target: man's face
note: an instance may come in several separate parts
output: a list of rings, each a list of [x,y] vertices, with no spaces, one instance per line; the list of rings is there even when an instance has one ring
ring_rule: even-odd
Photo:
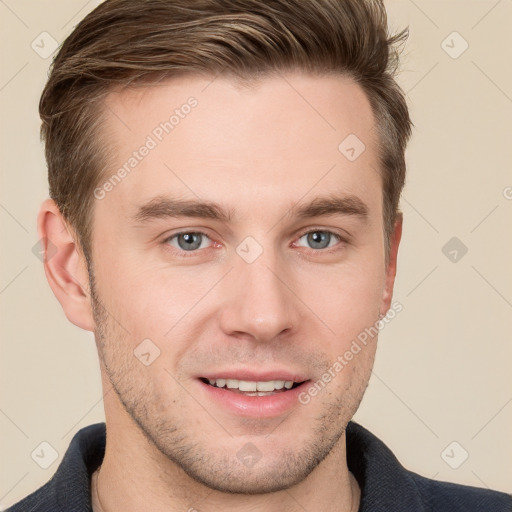
[[[183,77],[155,87],[110,94],[103,133],[116,155],[106,175],[110,177],[138,152],[125,171],[98,193],[94,208],[92,251],[96,305],[96,336],[104,375],[109,378],[119,396],[108,400],[106,415],[121,418],[122,402],[131,420],[124,428],[140,428],[162,454],[197,480],[217,490],[253,493],[275,491],[303,480],[343,438],[344,429],[358,407],[370,376],[376,341],[370,342],[309,401],[299,399],[350,348],[352,341],[389,308],[390,289],[387,283],[382,213],[382,187],[376,148],[376,129],[369,104],[360,87],[344,77],[321,78],[290,73],[285,78],[266,78],[249,88],[237,87],[232,80]],[[337,146],[352,133],[367,147],[360,155]],[[183,216],[174,200],[213,204],[218,208],[189,207]],[[160,126],[175,114],[172,128]],[[295,382],[291,390],[280,381]]]

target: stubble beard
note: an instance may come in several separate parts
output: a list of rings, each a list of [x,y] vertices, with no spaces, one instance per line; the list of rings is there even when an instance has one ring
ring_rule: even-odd
[[[266,461],[263,447],[261,459],[251,468],[245,467],[237,457],[236,438],[232,443],[234,447],[231,454],[222,449],[217,450],[200,439],[188,435],[194,425],[187,425],[177,413],[173,415],[168,403],[164,405],[164,399],[155,401],[150,397],[157,397],[158,393],[144,375],[141,364],[134,356],[131,349],[127,350],[126,333],[109,314],[98,296],[92,271],[90,271],[90,282],[92,309],[95,323],[95,336],[98,353],[104,370],[121,404],[145,438],[170,462],[185,473],[196,482],[210,489],[231,494],[259,495],[288,489],[301,482],[334,450],[344,433],[347,425],[358,407],[368,383],[368,378],[359,389],[352,389],[350,385],[316,418],[307,443],[282,450],[277,458],[274,448]],[[287,427],[285,419],[270,436],[278,436],[280,431],[284,439],[289,439],[293,432],[282,433]],[[229,435],[219,427],[219,434]],[[267,433],[261,436],[264,444]],[[256,437],[252,444],[259,445]]]

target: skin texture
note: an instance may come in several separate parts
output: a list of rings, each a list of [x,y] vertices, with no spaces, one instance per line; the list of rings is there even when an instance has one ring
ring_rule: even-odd
[[[263,418],[240,415],[211,400],[197,377],[235,369],[262,371],[279,367],[317,381],[363,330],[373,325],[390,308],[402,219],[396,222],[387,265],[382,215],[382,186],[376,149],[376,129],[370,106],[360,87],[344,76],[319,77],[290,72],[282,77],[267,77],[244,88],[229,78],[180,77],[156,86],[110,93],[101,134],[110,143],[113,155],[107,178],[123,165],[160,123],[193,96],[198,102],[135,168],[94,205],[92,248],[93,276],[88,275],[86,263],[69,228],[51,199],[42,204],[38,228],[59,250],[44,266],[49,281],[70,322],[95,333],[102,374],[108,445],[97,483],[102,510],[281,510],[356,510],[360,490],[347,469],[344,429],[358,407],[371,374],[377,339],[372,340],[307,406],[297,403],[283,414]],[[231,221],[185,217],[134,221],[138,208],[156,196],[216,202],[231,212]],[[357,196],[367,207],[367,216],[340,214],[297,219],[292,208],[330,194]],[[355,161],[350,161],[337,149],[341,141],[353,132],[367,148]],[[159,348],[161,354],[147,367],[133,353],[145,338]],[[264,251],[250,264],[235,249],[250,235]],[[262,456],[252,468],[244,465],[236,454],[251,442]],[[171,236],[181,232],[206,233],[195,252],[184,250],[183,238]],[[304,232],[333,232],[327,248],[317,248]]]

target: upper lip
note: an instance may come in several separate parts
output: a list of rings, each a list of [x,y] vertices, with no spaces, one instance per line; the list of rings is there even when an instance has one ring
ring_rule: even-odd
[[[230,379],[246,381],[259,382],[272,381],[276,380],[291,381],[298,383],[309,379],[303,374],[298,372],[292,372],[288,370],[270,370],[263,372],[257,372],[246,369],[240,369],[238,370],[230,369],[223,371],[219,370],[211,373],[206,373],[199,376],[200,378],[213,379]]]

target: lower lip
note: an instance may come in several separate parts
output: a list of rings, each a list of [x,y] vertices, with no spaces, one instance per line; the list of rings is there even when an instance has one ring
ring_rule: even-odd
[[[224,408],[235,414],[246,417],[250,417],[269,418],[281,415],[300,403],[298,399],[299,394],[306,388],[309,381],[305,381],[301,385],[289,390],[266,396],[250,396],[230,391],[226,388],[220,388],[210,385],[198,380],[199,384],[206,396],[208,400],[212,400],[218,403]]]

